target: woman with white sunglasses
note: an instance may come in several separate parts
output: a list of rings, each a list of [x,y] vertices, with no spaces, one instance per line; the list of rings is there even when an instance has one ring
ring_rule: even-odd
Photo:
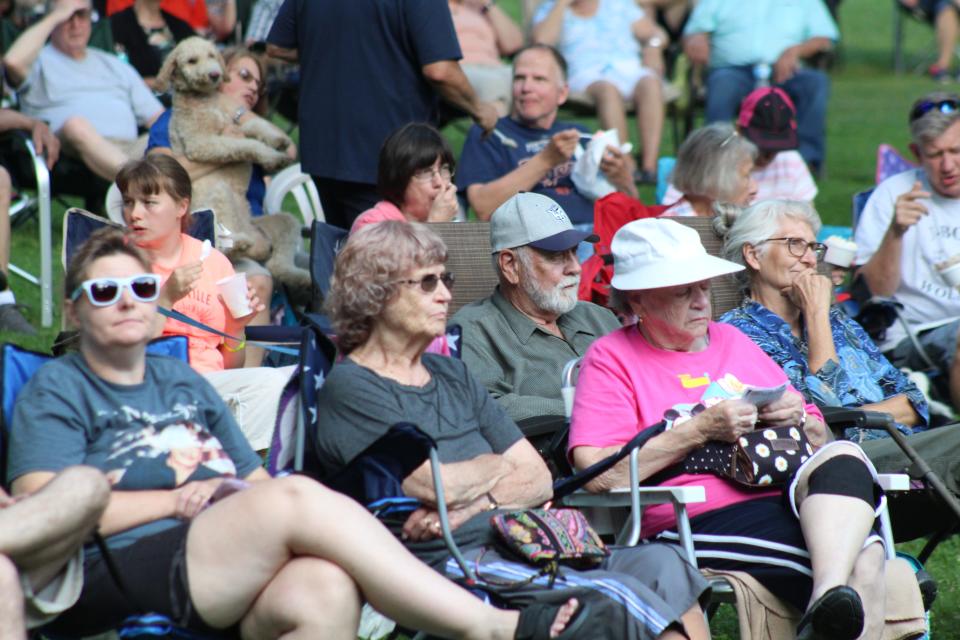
[[[264,304],[248,284],[248,313],[236,318],[219,295],[217,283],[236,274],[226,255],[187,234],[190,223],[191,182],[186,170],[171,156],[151,155],[128,163],[121,168],[115,180],[123,197],[123,214],[132,242],[146,253],[151,263],[151,270],[161,276],[160,307],[170,308],[210,328],[204,329],[170,317],[158,325],[157,335],[187,335],[191,367],[205,376],[231,408],[244,434],[256,451],[268,448],[275,422],[279,397],[292,372],[292,368],[244,368],[246,350],[245,329],[264,309]]]
[[[131,614],[151,611],[170,617],[176,625],[201,633],[248,638],[355,638],[363,599],[402,623],[443,637],[480,639],[568,637],[580,623],[576,602],[528,608],[521,613],[492,609],[413,558],[394,538],[356,503],[302,476],[270,479],[213,389],[184,362],[144,352],[153,332],[160,281],[143,255],[116,229],[96,232],[71,260],[66,276],[65,314],[79,330],[80,350],[46,364],[27,383],[14,410],[8,472],[15,496],[39,491],[61,469],[81,463],[98,468],[112,480],[111,498],[99,525],[125,587],[119,588],[96,549],[86,550],[84,588],[77,603],[54,622],[52,632],[85,637],[114,628]],[[194,471],[185,476],[188,458]]]

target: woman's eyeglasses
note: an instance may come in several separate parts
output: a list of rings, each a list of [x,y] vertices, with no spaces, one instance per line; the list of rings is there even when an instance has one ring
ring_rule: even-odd
[[[156,300],[159,296],[161,277],[156,274],[141,274],[125,278],[97,278],[84,281],[71,293],[71,300],[76,301],[83,292],[91,304],[98,307],[110,306],[119,300],[124,287],[129,288],[133,298],[141,302],[151,302]]]
[[[253,82],[259,95],[262,91],[263,87],[260,79],[254,76],[252,72],[249,69],[242,67],[236,70],[236,72],[240,79],[245,83]]]
[[[960,102],[955,98],[949,98],[937,101],[925,101],[918,104],[911,110],[909,121],[911,124],[928,113],[935,110],[943,114],[951,114],[957,112],[960,107]]]
[[[434,175],[438,175],[443,181],[449,181],[453,177],[454,173],[449,165],[444,164],[437,169],[432,167],[416,171],[413,175],[414,179],[421,182],[428,182],[432,180]]]
[[[801,258],[805,255],[808,249],[812,251],[816,257],[818,261],[822,259],[826,252],[827,248],[825,244],[814,241],[808,241],[802,238],[794,237],[781,237],[777,238],[770,238],[761,242],[757,243],[756,247],[767,242],[782,242],[786,243],[789,253],[794,257]]]
[[[397,281],[398,283],[412,285],[419,285],[423,292],[428,293],[433,293],[441,281],[448,290],[452,290],[455,280],[453,272],[445,272],[441,274],[428,274],[419,279],[406,279]]]

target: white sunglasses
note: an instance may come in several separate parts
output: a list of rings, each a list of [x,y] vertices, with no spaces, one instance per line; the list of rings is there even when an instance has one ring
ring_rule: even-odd
[[[87,298],[92,305],[99,307],[110,306],[119,300],[124,287],[129,289],[134,299],[143,302],[151,302],[156,300],[159,296],[161,278],[158,274],[146,273],[123,278],[115,277],[95,278],[84,281],[71,293],[71,300],[76,301],[82,293],[86,293]]]

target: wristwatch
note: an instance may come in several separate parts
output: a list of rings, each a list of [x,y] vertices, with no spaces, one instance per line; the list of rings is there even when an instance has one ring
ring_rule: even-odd
[[[664,44],[663,39],[658,36],[653,36],[646,41],[645,45],[654,48],[661,48]]]

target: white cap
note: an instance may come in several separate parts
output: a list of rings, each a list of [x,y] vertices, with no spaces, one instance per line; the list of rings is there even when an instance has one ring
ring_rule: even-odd
[[[666,218],[648,218],[630,222],[617,231],[610,246],[614,259],[614,275],[610,285],[619,290],[639,290],[684,285],[743,270],[743,266],[708,254],[701,243],[698,232],[692,228]]]

